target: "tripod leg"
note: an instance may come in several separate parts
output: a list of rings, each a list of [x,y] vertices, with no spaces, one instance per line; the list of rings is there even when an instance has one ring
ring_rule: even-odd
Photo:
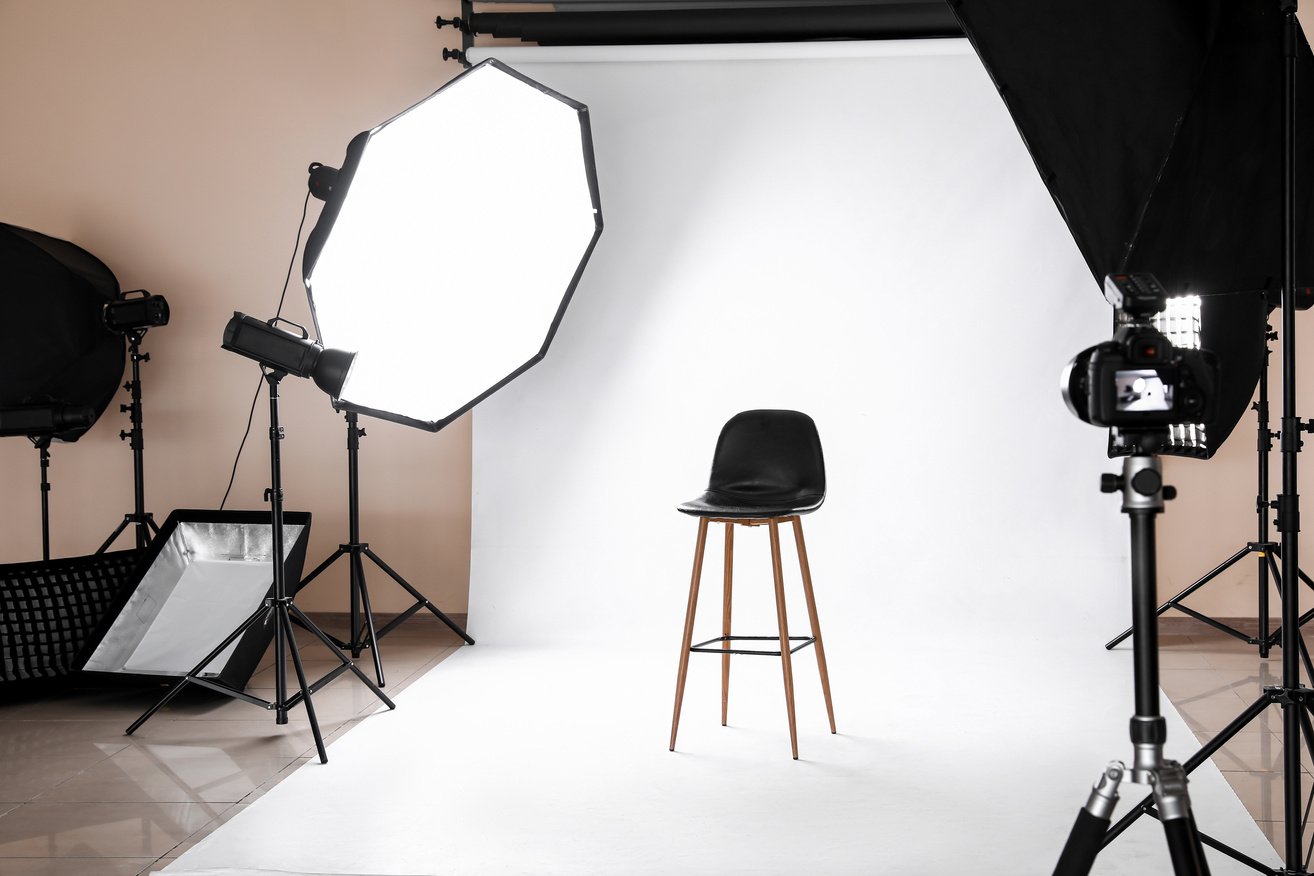
[[[773,571],[781,652],[782,668],[790,735],[792,758],[798,760],[798,753],[791,653],[784,593],[783,578],[778,521],[775,517],[769,523]]]
[[[1310,654],[1305,642],[1302,631],[1297,628],[1296,636],[1303,665],[1306,671],[1306,677],[1314,681],[1314,664],[1312,664]]]
[[[289,609],[302,627],[314,635],[354,674],[390,709],[396,709],[395,703],[366,675],[348,658],[344,652],[335,645],[327,635],[317,626],[293,603],[289,603]]]
[[[268,604],[262,606],[253,613],[234,631],[221,642],[168,691],[165,696],[150,708],[127,728],[124,735],[131,735],[157,712],[166,705],[196,676],[225,649],[240,637],[270,610]]]
[[[450,629],[459,636],[468,644],[473,645],[475,641],[464,629],[434,605],[421,593],[382,560],[369,547],[363,550],[367,556],[397,583],[416,599]]]
[[[1165,613],[1169,608],[1176,607],[1178,603],[1204,586],[1249,554],[1251,549],[1247,546],[1238,551],[1201,578],[1159,606],[1156,611],[1156,617]],[[1134,627],[1129,627],[1105,644],[1105,649],[1111,650],[1134,633]]]
[[[101,545],[95,552],[95,554],[103,554],[127,527],[129,523],[129,518],[125,517],[106,540]]]
[[[1307,751],[1310,755],[1312,760],[1314,760],[1314,725],[1311,724],[1310,711],[1310,705],[1305,702],[1304,707],[1300,712],[1299,716],[1301,724],[1302,735],[1305,741]]]
[[[1104,837],[1114,809],[1119,798],[1118,787],[1124,772],[1123,764],[1116,762],[1109,764],[1093,788],[1086,805],[1079,812],[1052,876],[1088,876],[1097,856],[1103,846]]]
[[[321,764],[326,764],[328,760],[325,747],[314,709],[311,694],[288,612],[285,603],[278,613],[278,622],[284,626],[286,641],[297,677],[308,719]]]
[[[303,576],[297,590],[305,587],[336,561],[340,557],[348,553],[341,545],[340,547],[314,569],[309,575]]]
[[[365,630],[368,634],[368,639],[359,631],[353,630],[353,641],[360,643],[367,641],[370,649],[378,684],[382,686],[386,683],[382,666],[380,651],[378,644],[373,614],[364,573],[363,563],[358,554],[352,557],[352,561],[357,570],[359,577],[359,592],[364,613]]]
[[[679,661],[669,750],[674,751],[680,717],[692,639],[708,524],[708,519],[704,517],[699,520],[694,562]]]
[[[1266,558],[1269,571],[1269,576],[1273,582],[1280,604],[1282,597],[1281,574],[1274,551],[1270,549],[1266,553]],[[1282,635],[1282,627],[1280,622],[1278,627],[1267,636],[1270,646],[1280,643]],[[1263,618],[1262,623],[1267,626],[1268,618]]]
[[[1154,792],[1174,869],[1174,876],[1209,876],[1209,870],[1205,859],[1203,846],[1191,810],[1187,789],[1187,776],[1181,765],[1174,761],[1164,761],[1159,773]]]

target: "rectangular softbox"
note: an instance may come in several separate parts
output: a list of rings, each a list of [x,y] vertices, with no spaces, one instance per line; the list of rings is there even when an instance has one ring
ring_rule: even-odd
[[[184,676],[272,595],[273,578],[271,517],[268,512],[193,510],[174,510],[146,551],[135,587],[124,592],[89,644],[82,669],[89,674],[168,680]],[[272,614],[262,623],[254,626],[207,665],[201,675],[239,690],[245,687],[273,636]],[[284,565],[287,582],[299,582],[312,518],[306,512],[284,512]]]

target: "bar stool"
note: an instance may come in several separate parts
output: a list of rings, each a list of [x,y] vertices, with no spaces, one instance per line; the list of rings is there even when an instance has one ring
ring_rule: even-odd
[[[798,759],[791,655],[809,644],[814,645],[831,733],[836,732],[825,657],[800,517],[819,508],[826,497],[823,452],[813,419],[803,413],[782,410],[756,410],[739,413],[725,424],[718,439],[707,489],[701,496],[677,506],[679,511],[699,518],[695,556],[680,656],[670,746],[674,752],[690,653],[722,653],[722,726],[727,724],[730,655],[769,655],[781,658],[793,759]],[[731,606],[734,526],[769,526],[779,636],[737,636],[731,634]],[[692,638],[708,523],[725,524],[724,588],[721,636],[693,645]],[[784,594],[779,525],[792,522],[812,636],[789,636]],[[778,641],[779,650],[739,649],[730,646],[737,641]]]

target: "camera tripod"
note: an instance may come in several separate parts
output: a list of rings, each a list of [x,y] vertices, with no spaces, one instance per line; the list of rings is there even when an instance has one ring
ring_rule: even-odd
[[[271,463],[271,486],[265,493],[271,505],[272,537],[273,595],[207,655],[156,703],[127,728],[124,735],[131,735],[190,683],[275,712],[278,725],[288,724],[288,711],[299,704],[304,704],[320,761],[327,764],[326,750],[313,707],[312,694],[347,671],[351,671],[391,710],[396,705],[294,603],[287,587],[283,547],[283,500],[279,446],[284,434],[278,419],[278,385],[287,372],[261,365],[269,390]],[[275,699],[267,701],[202,676],[202,670],[252,626],[272,621],[274,625]],[[292,628],[294,623],[313,634],[341,663],[315,683],[308,683]],[[289,697],[287,693],[286,657],[290,654],[300,691]]]
[[[378,641],[421,609],[426,609],[470,645],[476,644],[468,633],[379,557],[360,537],[359,460],[359,440],[366,433],[359,425],[356,411],[346,410],[348,461],[349,521],[349,542],[342,544],[309,574],[303,578],[300,586],[304,588],[342,556],[348,558],[350,582],[350,632],[348,641],[333,639],[336,646],[358,658],[364,648],[370,649],[377,680],[381,686],[385,683]],[[364,571],[362,556],[367,557],[404,589],[416,602],[380,628],[376,628]]]
[[[1108,826],[1117,801],[1119,785],[1130,772],[1130,781],[1151,786],[1154,808],[1149,810],[1162,822],[1175,876],[1210,876],[1187,792],[1187,771],[1180,763],[1163,758],[1166,724],[1160,712],[1157,627],[1154,607],[1156,575],[1155,516],[1163,511],[1163,502],[1174,497],[1174,489],[1163,485],[1159,457],[1140,453],[1124,458],[1122,475],[1104,474],[1100,485],[1103,492],[1122,492],[1122,510],[1130,519],[1135,676],[1135,712],[1129,729],[1135,753],[1130,771],[1122,762],[1110,762],[1097,781],[1084,808],[1080,810],[1058,862],[1053,876],[1087,876],[1103,846],[1108,842]]]
[[[1298,416],[1296,389],[1298,374],[1295,344],[1295,125],[1296,61],[1301,43],[1296,0],[1277,0],[1282,17],[1283,91],[1283,217],[1281,310],[1282,356],[1282,413],[1278,437],[1282,460],[1281,491],[1274,502],[1265,504],[1276,511],[1275,526],[1280,534],[1282,635],[1282,684],[1265,687],[1258,698],[1221,732],[1182,766],[1189,773],[1273,704],[1282,709],[1283,766],[1282,770],[1284,835],[1281,853],[1286,866],[1278,871],[1202,835],[1201,841],[1258,871],[1275,876],[1309,876],[1308,857],[1303,854],[1302,775],[1301,741],[1314,750],[1314,722],[1310,721],[1314,691],[1300,683],[1300,657],[1309,665],[1300,630],[1300,612],[1298,455],[1302,446],[1302,433],[1314,430],[1314,424]],[[1148,798],[1104,834],[1101,845],[1106,845],[1144,813],[1163,816]],[[1134,624],[1138,665],[1144,638],[1153,643],[1156,632],[1152,614],[1145,612],[1139,623]],[[1080,816],[1068,843],[1091,844],[1094,833]],[[1087,822],[1108,816],[1101,807],[1089,805],[1083,812]]]
[[[131,403],[120,406],[121,412],[128,413],[132,429],[120,432],[120,440],[129,440],[133,456],[134,482],[134,511],[127,514],[95,553],[103,554],[129,525],[134,526],[136,546],[139,550],[147,547],[152,537],[160,532],[151,513],[145,511],[144,482],[143,427],[140,364],[151,360],[149,353],[140,353],[140,345],[146,334],[145,327],[127,332],[132,370],[131,380],[123,385],[131,393]]]
[[[1259,658],[1267,658],[1272,647],[1281,641],[1281,627],[1269,631],[1269,578],[1281,594],[1281,574],[1276,563],[1281,554],[1281,545],[1271,540],[1269,526],[1270,498],[1269,454],[1278,433],[1271,431],[1269,422],[1268,361],[1272,350],[1266,345],[1278,335],[1267,325],[1265,331],[1266,342],[1264,364],[1258,381],[1258,399],[1251,407],[1256,413],[1257,441],[1257,496],[1256,501],[1257,539],[1246,544],[1217,566],[1159,606],[1155,616],[1160,616],[1173,608],[1221,632],[1258,648]],[[1257,633],[1252,636],[1230,625],[1183,604],[1184,600],[1251,555],[1257,557]],[[1110,651],[1134,633],[1130,626],[1104,645]],[[1314,580],[1297,568],[1299,579],[1313,589]],[[1313,609],[1300,617],[1299,622],[1302,626],[1314,616]],[[1308,667],[1310,658],[1302,649],[1302,654]]]

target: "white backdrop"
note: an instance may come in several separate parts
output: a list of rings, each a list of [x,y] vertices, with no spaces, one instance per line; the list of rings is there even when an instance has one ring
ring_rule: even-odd
[[[545,643],[588,638],[662,640],[673,652],[678,642],[696,524],[673,509],[703,488],[719,428],[734,412],[755,407],[797,408],[814,416],[826,454],[831,495],[821,511],[806,521],[823,625],[857,617],[870,632],[897,620],[952,635],[966,624],[998,624],[1003,635],[1021,633],[1032,623],[1069,623],[1095,644],[1127,614],[1125,577],[1094,598],[1064,586],[1064,571],[1088,558],[1125,554],[1125,527],[1115,499],[1098,494],[1105,433],[1074,420],[1056,391],[1061,367],[1077,351],[1108,336],[1112,320],[998,96],[965,40],[743,48],[743,58],[726,60],[726,47],[640,50],[495,49],[498,57],[591,108],[606,229],[547,359],[475,411],[471,625],[482,640]],[[769,574],[765,535],[755,530],[737,543],[748,581]],[[719,563],[710,563],[709,581],[719,587]]]

